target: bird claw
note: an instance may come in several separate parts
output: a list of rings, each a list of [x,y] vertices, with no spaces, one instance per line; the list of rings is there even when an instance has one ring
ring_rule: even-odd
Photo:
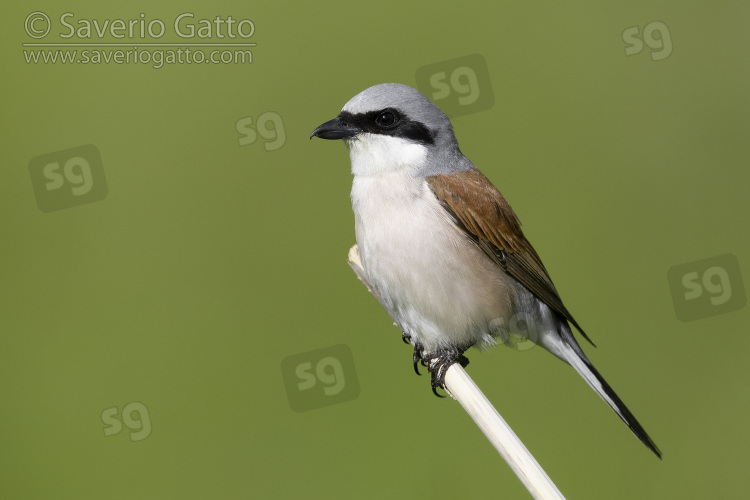
[[[466,350],[454,347],[447,349],[441,349],[429,356],[425,357],[422,361],[431,373],[431,384],[433,393],[438,397],[445,398],[441,395],[437,392],[438,387],[445,390],[445,376],[449,367],[453,364],[457,362],[464,368],[469,364],[469,360],[463,354]]]
[[[422,362],[423,366],[427,366],[423,358],[424,353],[424,349],[421,343],[417,342],[414,342],[413,363],[414,369],[416,374],[421,376],[418,367],[418,363]],[[412,344],[412,335],[402,332],[402,340],[407,344]]]
[[[426,353],[422,344],[414,341],[413,364],[416,375],[422,375],[419,371],[419,364],[427,368],[431,375],[431,385],[433,393],[438,397],[442,398],[446,397],[438,394],[437,389],[441,388],[445,390],[445,376],[448,369],[451,365],[457,362],[465,367],[469,364],[469,360],[462,354],[467,350],[456,347],[445,349],[440,349],[432,353]],[[402,339],[405,343],[412,344],[412,336],[402,332]]]
[[[424,349],[421,343],[417,342],[414,346],[413,359],[413,366],[416,374],[421,376],[421,373],[419,371],[418,365],[421,361],[424,367],[425,366],[423,357],[424,353]]]

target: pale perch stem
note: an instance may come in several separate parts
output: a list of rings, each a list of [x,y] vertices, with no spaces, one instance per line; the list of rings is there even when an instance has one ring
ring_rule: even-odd
[[[448,368],[445,378],[445,388],[461,405],[478,426],[525,486],[535,499],[564,499],[564,497],[531,454],[460,364],[455,363]]]
[[[453,398],[459,402],[518,477],[535,499],[564,499],[564,497],[541,467],[460,364],[454,363],[448,369],[445,376],[445,388]],[[380,301],[369,285],[360,261],[356,244],[349,251],[349,264],[371,293]]]

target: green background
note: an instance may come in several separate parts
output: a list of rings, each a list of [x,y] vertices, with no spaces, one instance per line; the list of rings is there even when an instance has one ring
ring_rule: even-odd
[[[410,348],[345,263],[354,238],[348,154],[342,144],[308,139],[311,129],[336,115],[349,97],[374,84],[392,81],[413,85],[419,67],[479,52],[486,59],[496,103],[490,110],[458,117],[453,124],[463,151],[501,190],[514,207],[567,305],[599,347],[583,347],[665,453],[662,463],[651,454],[571,369],[540,349],[473,351],[468,371],[568,498],[742,498],[750,486],[747,452],[750,447],[748,308],[686,323],[677,319],[667,278],[670,267],[731,252],[746,274],[750,264],[748,213],[750,107],[749,4],[676,2],[486,4],[384,2],[282,5],[241,2],[118,2],[38,2],[31,7],[6,6],[0,24],[3,71],[0,245],[0,497],[9,498],[419,498],[434,496],[526,498],[526,491],[456,402],[432,397],[427,378],[413,375]],[[24,18],[38,9],[54,20],[68,10],[78,19],[163,19],[166,24],[185,11],[197,18],[250,18],[255,24],[253,63],[248,65],[26,64]],[[38,209],[27,165],[36,156],[88,144],[99,148],[109,192],[103,200],[48,213]],[[299,413],[290,408],[280,367],[285,357],[340,344],[351,347],[361,393],[352,401]],[[622,31],[658,20],[668,25],[674,49],[668,59],[652,61],[649,48],[626,57]],[[127,430],[105,437],[102,411],[140,401],[148,410],[153,432],[142,441],[130,441]],[[236,121],[267,112],[279,114],[287,137],[283,147],[268,152],[261,141],[240,147]]]

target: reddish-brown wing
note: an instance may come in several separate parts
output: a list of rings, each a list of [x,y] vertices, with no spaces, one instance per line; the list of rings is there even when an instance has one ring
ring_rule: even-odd
[[[589,342],[591,341],[564,306],[556,289],[538,255],[521,230],[520,221],[506,200],[493,184],[476,168],[454,174],[429,176],[426,180],[443,207],[466,235],[472,240],[495,262],[547,305],[574,325]]]

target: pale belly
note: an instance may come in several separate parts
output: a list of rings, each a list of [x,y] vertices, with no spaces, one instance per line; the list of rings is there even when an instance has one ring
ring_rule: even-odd
[[[363,267],[374,291],[392,318],[428,351],[453,346],[467,347],[476,344],[480,347],[494,343],[491,334],[498,322],[508,321],[513,309],[515,285],[510,278],[456,228],[424,181],[412,179],[400,174],[375,177],[355,177],[352,193],[352,200],[356,218],[356,235]]]

